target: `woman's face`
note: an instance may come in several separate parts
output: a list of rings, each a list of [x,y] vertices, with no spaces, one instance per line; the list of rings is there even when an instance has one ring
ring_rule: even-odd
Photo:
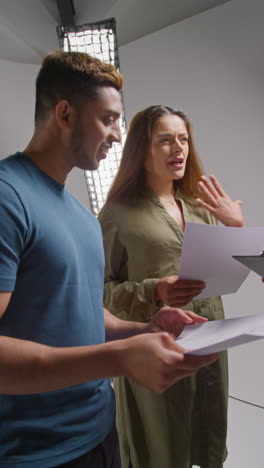
[[[170,181],[183,178],[185,171],[187,158],[189,153],[188,134],[185,123],[178,115],[166,114],[159,119],[153,130],[149,149],[145,163],[145,168],[147,172],[148,180],[160,178]]]

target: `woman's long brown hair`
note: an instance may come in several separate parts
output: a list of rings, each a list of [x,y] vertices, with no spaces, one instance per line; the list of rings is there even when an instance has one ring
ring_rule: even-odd
[[[191,198],[195,198],[200,195],[197,184],[203,172],[202,165],[194,146],[192,134],[191,124],[185,113],[163,105],[156,105],[149,107],[142,111],[137,113],[132,120],[129,127],[118,171],[108,194],[106,203],[118,199],[125,199],[128,201],[136,198],[146,187],[146,181],[144,165],[151,140],[153,130],[160,118],[167,114],[176,115],[182,119],[185,123],[189,138],[189,150],[184,177],[180,180],[174,181],[175,188],[179,187],[182,193]]]

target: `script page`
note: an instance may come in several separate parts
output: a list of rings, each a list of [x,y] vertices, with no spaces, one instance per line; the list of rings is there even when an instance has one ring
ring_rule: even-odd
[[[179,277],[183,279],[205,280],[206,286],[202,293],[194,299],[197,299],[222,295],[236,292],[249,274],[250,269],[233,258],[232,255],[259,255],[260,251],[264,249],[264,227],[240,228],[235,228],[195,223],[186,223],[179,273]]]
[[[264,338],[264,313],[262,314],[252,315],[248,316],[222,320],[211,321],[196,325],[185,326],[183,331],[176,341],[187,351],[187,354],[204,355],[219,352],[234,346]]]

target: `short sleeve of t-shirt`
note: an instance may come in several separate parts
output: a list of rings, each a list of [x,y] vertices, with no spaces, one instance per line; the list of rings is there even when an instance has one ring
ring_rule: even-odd
[[[25,210],[17,192],[6,182],[0,179],[0,253],[0,291],[13,291],[14,289],[19,261],[21,255],[23,251],[27,236],[28,231],[27,218]]]

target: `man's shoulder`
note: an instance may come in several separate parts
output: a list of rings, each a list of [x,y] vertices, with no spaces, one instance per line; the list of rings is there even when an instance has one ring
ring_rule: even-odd
[[[16,165],[16,158],[17,160],[16,154],[15,154],[0,160],[0,187],[1,193],[7,191],[15,191],[16,183],[16,177],[17,179],[15,167]],[[10,189],[12,188],[13,190]]]
[[[15,180],[17,176],[17,170],[20,166],[19,155],[19,153],[15,153],[5,158],[0,160],[0,178],[1,180],[10,184],[13,185]]]
[[[14,162],[18,161],[19,156],[20,158],[20,154],[21,153],[17,152],[0,159],[0,168],[6,167],[4,168],[13,167],[11,166],[15,163]]]

